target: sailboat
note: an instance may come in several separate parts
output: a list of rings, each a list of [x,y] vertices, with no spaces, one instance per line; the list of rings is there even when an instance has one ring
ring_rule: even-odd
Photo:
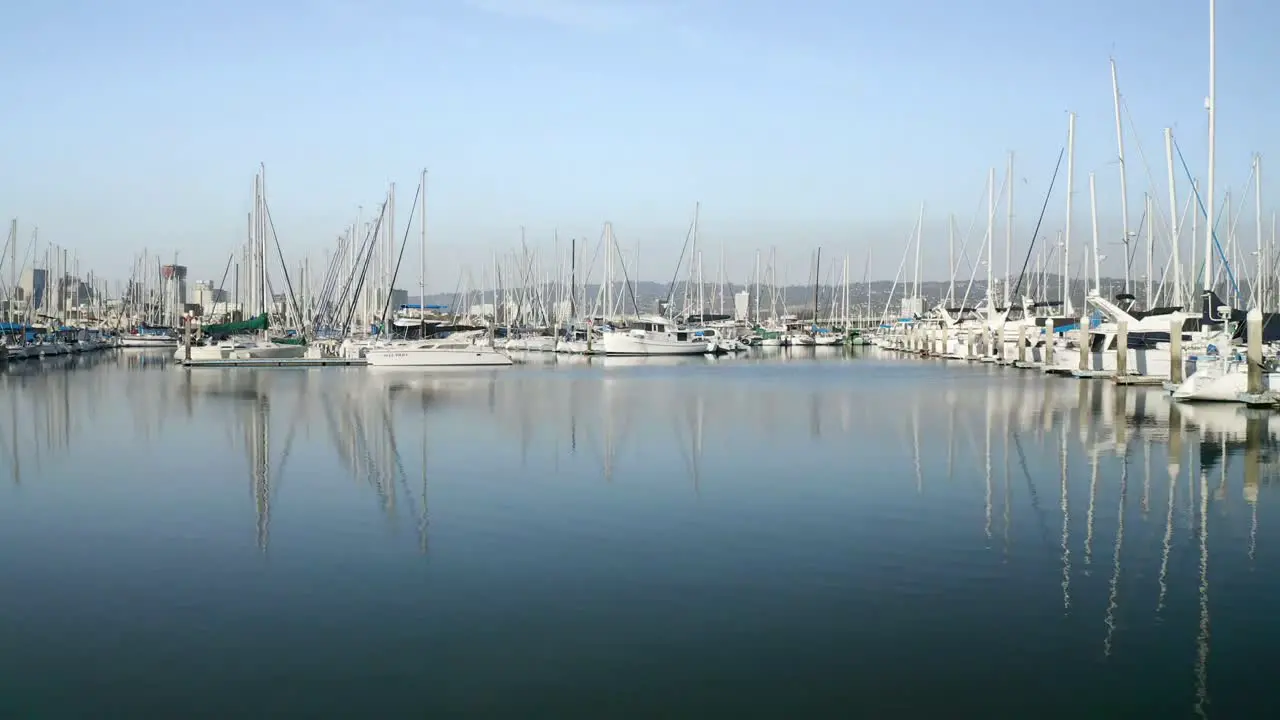
[[[365,351],[364,356],[370,367],[405,367],[409,368],[487,366],[509,366],[514,363],[508,355],[491,347],[477,344],[463,333],[443,338],[434,338],[405,342],[396,341],[385,345],[376,345]],[[422,255],[421,295],[425,296],[426,215],[425,196],[427,172],[424,168],[418,192],[422,200],[420,207],[420,251]]]
[[[178,343],[178,338],[167,328],[152,328],[145,325],[140,325],[131,332],[120,336],[118,342],[119,347],[128,348],[174,348]]]
[[[254,179],[254,206],[249,218],[249,234],[250,288],[251,304],[256,304],[257,314],[252,319],[239,323],[230,323],[223,327],[213,326],[205,328],[214,339],[208,344],[177,348],[174,359],[208,360],[225,359],[281,359],[302,357],[306,350],[304,345],[278,342],[265,337],[269,324],[269,291],[266,240],[268,225],[265,209],[265,168],[260,168]]]

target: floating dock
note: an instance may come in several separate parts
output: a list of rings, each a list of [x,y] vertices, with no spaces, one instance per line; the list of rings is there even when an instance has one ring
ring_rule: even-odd
[[[1116,385],[1148,386],[1163,386],[1166,382],[1164,378],[1159,376],[1128,375],[1116,376],[1112,378]]]
[[[180,360],[179,364],[183,367],[192,368],[306,368],[329,367],[363,367],[367,365],[367,361],[363,358],[307,358],[247,358],[241,359],[235,358],[196,360]]]

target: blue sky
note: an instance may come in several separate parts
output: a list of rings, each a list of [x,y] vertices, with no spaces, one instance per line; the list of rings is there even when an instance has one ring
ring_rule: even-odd
[[[523,225],[531,244],[549,249],[552,232],[596,240],[608,219],[625,248],[640,247],[640,276],[666,280],[674,267],[695,200],[700,202],[707,273],[713,275],[723,243],[732,277],[745,279],[757,248],[777,247],[790,279],[799,283],[818,244],[829,259],[851,252],[858,277],[869,246],[874,276],[892,278],[921,200],[927,202],[925,275],[946,276],[946,213],[967,229],[984,191],[987,171],[1015,150],[1017,245],[1024,250],[1066,131],[1066,110],[1078,112],[1075,245],[1089,241],[1087,172],[1097,171],[1103,234],[1118,238],[1118,176],[1108,57],[1114,54],[1134,127],[1127,132],[1131,214],[1136,226],[1149,165],[1162,205],[1166,196],[1162,127],[1173,126],[1193,171],[1204,176],[1208,3],[1080,0],[1072,3],[816,0],[327,0],[187,2],[44,0],[12,4],[0,13],[8,39],[0,45],[0,80],[8,110],[0,119],[0,213],[73,250],[102,276],[125,277],[131,255],[145,247],[179,255],[197,277],[216,276],[242,236],[255,167],[267,163],[272,209],[286,254],[319,258],[360,206],[373,207],[393,179],[401,189],[401,229],[420,167],[429,167],[430,288],[452,289],[463,266],[482,274],[494,251],[516,248]],[[1264,0],[1241,0],[1218,8],[1218,189],[1245,187],[1252,152],[1278,158],[1263,124],[1278,109],[1266,69],[1280,67],[1280,51],[1268,37],[1280,10]],[[1060,180],[1042,233],[1061,228],[1065,203]],[[1239,225],[1252,243],[1251,209]]]

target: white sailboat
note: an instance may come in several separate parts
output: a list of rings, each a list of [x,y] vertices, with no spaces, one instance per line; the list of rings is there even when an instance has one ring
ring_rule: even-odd
[[[442,339],[427,339],[407,342],[395,341],[370,347],[364,353],[365,361],[372,367],[430,368],[437,367],[511,366],[514,362],[507,354],[488,346],[476,344],[481,335],[458,333]],[[422,200],[419,218],[421,224],[420,235],[422,262],[421,294],[425,297],[425,268],[426,222],[425,195],[427,172],[423,169],[419,191]]]
[[[427,340],[366,350],[365,359],[370,367],[398,367],[413,368],[442,367],[509,366],[514,363],[509,356],[495,349],[475,344],[466,339],[446,338],[437,340]]]
[[[302,358],[306,351],[306,346],[275,342],[269,339],[264,333],[254,336],[234,336],[218,342],[192,347],[178,347],[174,354],[176,360],[182,361],[188,357],[192,360],[243,359],[271,359]],[[270,313],[271,298],[269,292],[266,241],[268,226],[265,210],[265,169],[261,168],[254,180],[254,206],[249,218],[250,306],[256,306],[259,315]]]
[[[128,348],[172,348],[177,346],[179,340],[167,330],[151,330],[140,327],[136,333],[125,334],[120,336],[118,342],[119,347]]]

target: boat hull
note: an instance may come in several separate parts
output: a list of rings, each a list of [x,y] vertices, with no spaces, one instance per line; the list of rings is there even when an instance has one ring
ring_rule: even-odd
[[[612,356],[701,355],[708,351],[708,342],[703,339],[680,340],[618,332],[605,333],[600,343],[604,354]]]
[[[509,366],[514,363],[508,355],[483,347],[477,347],[468,349],[402,349],[370,350],[365,353],[365,359],[369,366],[375,367],[427,368],[436,367],[490,367]]]
[[[175,347],[179,344],[177,338],[161,335],[152,336],[144,335],[124,335],[119,338],[118,346],[126,348],[170,348]]]

